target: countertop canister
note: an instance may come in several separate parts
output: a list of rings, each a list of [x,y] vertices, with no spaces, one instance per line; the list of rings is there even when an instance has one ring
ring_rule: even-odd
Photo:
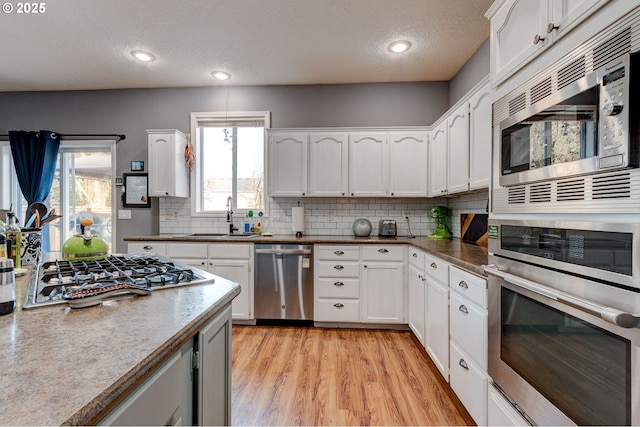
[[[13,259],[0,259],[0,315],[10,314],[14,311],[16,303],[15,294],[15,276],[13,263]]]

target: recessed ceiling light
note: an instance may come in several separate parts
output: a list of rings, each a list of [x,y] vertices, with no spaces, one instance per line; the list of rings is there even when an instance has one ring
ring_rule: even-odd
[[[219,80],[226,80],[231,78],[231,76],[230,74],[223,71],[215,71],[211,73],[213,77],[214,77]]]
[[[156,60],[155,56],[150,53],[138,50],[131,51],[131,55],[135,57],[137,59],[144,62],[150,62]]]
[[[401,53],[407,51],[412,45],[409,41],[405,40],[401,40],[393,42],[388,46],[388,50],[395,53]]]

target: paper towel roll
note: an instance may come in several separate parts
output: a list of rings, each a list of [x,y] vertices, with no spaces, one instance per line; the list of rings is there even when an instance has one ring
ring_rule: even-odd
[[[301,235],[304,231],[304,207],[292,207],[292,226],[293,232],[297,235]]]

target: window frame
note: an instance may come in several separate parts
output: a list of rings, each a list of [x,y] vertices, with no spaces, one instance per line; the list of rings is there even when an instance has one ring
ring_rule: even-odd
[[[229,121],[248,120],[262,121],[264,124],[263,171],[264,193],[264,206],[263,210],[266,216],[269,212],[268,181],[268,157],[267,130],[271,128],[270,111],[222,111],[220,112],[192,112],[190,115],[190,130],[196,159],[196,163],[190,184],[191,198],[191,217],[208,218],[226,218],[226,210],[222,211],[208,211],[204,212],[199,210],[203,196],[202,189],[201,163],[198,160],[202,158],[201,147],[197,140],[197,132],[198,124],[202,121],[218,121],[222,123]],[[238,214],[246,213],[247,210],[238,210],[236,206],[237,204],[237,198],[233,198],[233,205],[232,210]],[[233,169],[235,172],[238,166],[234,160]],[[236,184],[234,181],[233,186],[235,192]]]

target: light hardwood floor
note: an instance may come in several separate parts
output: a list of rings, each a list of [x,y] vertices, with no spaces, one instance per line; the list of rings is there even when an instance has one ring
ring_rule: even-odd
[[[245,326],[233,325],[232,333],[232,425],[282,425],[474,425],[472,420],[410,332],[381,330],[343,329],[279,326]]]

